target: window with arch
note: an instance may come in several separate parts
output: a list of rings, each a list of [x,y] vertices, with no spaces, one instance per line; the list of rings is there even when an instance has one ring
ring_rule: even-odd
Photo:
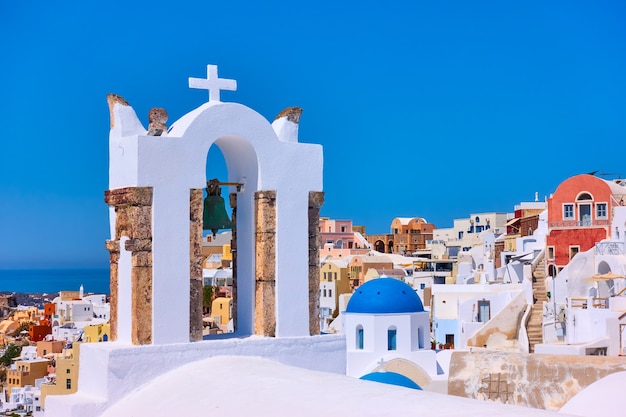
[[[397,332],[397,328],[394,326],[392,326],[388,328],[387,337],[388,346],[387,347],[389,351],[395,350],[397,349],[396,340]]]
[[[364,348],[364,330],[362,325],[357,325],[356,330],[356,349],[361,350],[365,349]]]

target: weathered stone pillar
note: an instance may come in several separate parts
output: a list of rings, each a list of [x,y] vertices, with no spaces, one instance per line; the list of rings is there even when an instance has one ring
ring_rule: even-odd
[[[256,282],[254,331],[255,335],[275,336],[276,330],[275,295],[276,273],[276,191],[257,191],[255,195],[256,223],[255,239],[256,249],[256,269],[255,274]]]
[[[237,330],[238,309],[237,294],[237,222],[237,193],[229,193],[229,200],[232,211],[232,215],[231,220],[233,224],[233,227],[231,231],[231,245],[232,267],[232,310],[233,330]]]
[[[116,341],[118,325],[120,318],[118,314],[118,295],[119,271],[118,264],[120,249],[120,239],[125,236],[128,238],[124,249],[131,252],[131,317],[127,319],[131,321],[131,340],[135,345],[150,344],[152,340],[152,202],[153,191],[151,187],[127,187],[123,188],[105,191],[105,201],[109,206],[113,206],[116,212],[115,239],[107,242],[106,246],[110,253],[111,265],[110,269],[111,339]]]
[[[107,240],[105,245],[107,250],[109,251],[110,259],[110,322],[110,340],[113,341],[117,340],[118,307],[118,266],[120,251],[120,244],[119,240]]]
[[[320,244],[319,227],[320,209],[324,201],[324,192],[309,191],[308,215],[309,227],[309,320],[310,334],[315,335],[320,333],[320,297],[319,293],[320,283],[320,263],[319,252]]]
[[[203,216],[203,189],[192,189],[190,192],[190,325],[189,329],[190,335],[190,341],[197,341],[202,340],[203,322],[203,284],[202,269],[203,265],[202,246]]]

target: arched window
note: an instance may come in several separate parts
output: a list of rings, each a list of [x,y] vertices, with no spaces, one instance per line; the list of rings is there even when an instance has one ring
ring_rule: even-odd
[[[359,351],[364,349],[364,330],[362,325],[358,325],[356,328],[356,347]]]
[[[396,350],[396,338],[397,330],[395,326],[391,326],[388,330],[388,336],[387,334],[388,342],[388,350]]]

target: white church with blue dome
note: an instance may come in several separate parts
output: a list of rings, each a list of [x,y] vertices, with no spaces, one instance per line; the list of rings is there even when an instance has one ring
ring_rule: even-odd
[[[344,313],[344,330],[346,335],[347,355],[347,375],[364,379],[376,379],[375,375],[384,372],[396,373],[408,378],[421,388],[439,391],[432,382],[446,379],[437,364],[436,352],[431,349],[429,312],[425,310],[419,297],[409,285],[400,280],[389,278],[377,278],[369,281],[359,287],[351,297]]]

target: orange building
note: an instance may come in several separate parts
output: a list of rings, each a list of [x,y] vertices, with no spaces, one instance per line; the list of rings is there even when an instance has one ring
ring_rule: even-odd
[[[563,268],[577,253],[586,251],[594,247],[596,243],[604,239],[610,238],[611,233],[610,229],[614,207],[626,205],[626,186],[621,185],[623,181],[609,181],[587,174],[582,174],[567,179],[558,186],[555,192],[548,200],[548,229],[546,257],[552,274]]]
[[[379,256],[366,255],[362,256],[354,256],[349,262],[349,277],[351,288],[354,289],[358,287],[364,283],[366,275],[369,269],[374,269],[379,270],[386,269],[388,270],[393,269],[393,262],[388,256]]]
[[[418,217],[410,218],[402,218],[398,217],[392,220],[390,234],[368,235],[367,238],[368,242],[372,244],[373,249],[379,252],[386,253],[410,254],[415,251],[426,249],[426,240],[433,240],[433,231],[435,226],[429,223],[423,218]]]

